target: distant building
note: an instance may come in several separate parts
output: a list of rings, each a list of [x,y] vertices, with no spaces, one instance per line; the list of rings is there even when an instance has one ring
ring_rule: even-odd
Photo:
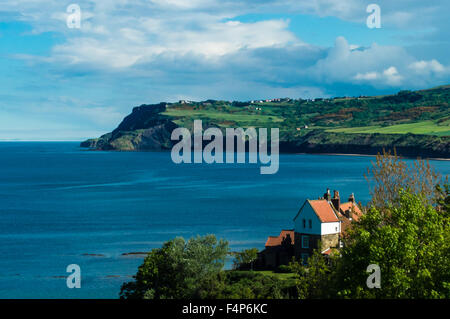
[[[338,249],[342,247],[342,236],[351,224],[352,220],[358,220],[362,213],[360,209],[356,204],[354,194],[351,194],[347,202],[341,203],[339,192],[335,190],[332,198],[329,188],[322,198],[315,200],[311,200],[307,199],[303,204],[294,218],[294,230],[283,230],[278,237],[270,236],[267,241],[264,250],[260,253],[259,260],[262,266],[268,268],[275,268],[282,264],[286,264],[291,260],[293,256],[306,262],[315,249],[319,248],[323,255],[329,255],[333,249]],[[289,244],[286,238],[289,234]]]
[[[265,245],[265,249],[259,254],[259,258],[258,262],[262,267],[260,268],[269,268],[273,269],[283,264],[288,264],[291,260],[294,253],[294,230],[282,230],[279,236],[269,236],[267,240]]]
[[[294,253],[296,257],[300,258],[306,262],[307,258],[312,254],[313,250],[319,248],[321,252],[325,252],[330,249],[342,247],[342,236],[345,231],[350,225],[353,219],[358,220],[361,215],[361,211],[357,205],[353,194],[349,197],[348,202],[342,203],[338,191],[335,191],[332,198],[328,188],[323,198],[316,200],[306,200],[294,219],[294,224],[295,240],[296,244]],[[322,247],[317,247],[320,241]]]

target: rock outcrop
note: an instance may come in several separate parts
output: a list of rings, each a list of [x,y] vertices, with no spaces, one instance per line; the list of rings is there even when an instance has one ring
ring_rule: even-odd
[[[124,119],[115,130],[100,137],[95,139],[89,139],[81,143],[81,147],[85,147],[100,150],[113,150],[128,151],[151,150],[168,150],[174,145],[170,138],[172,131],[178,126],[167,117],[161,114],[167,109],[164,103],[151,105],[143,105],[133,108],[132,113],[125,117]]]

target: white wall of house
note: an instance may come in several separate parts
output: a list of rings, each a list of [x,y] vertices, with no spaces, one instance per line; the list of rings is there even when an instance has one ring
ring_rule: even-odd
[[[322,223],[319,218],[314,211],[308,201],[302,208],[300,212],[294,221],[294,232],[315,235],[324,235],[340,233],[340,222],[334,222]],[[312,223],[312,228],[309,228],[309,219]],[[305,220],[305,227],[303,227],[303,220]]]
[[[327,223],[322,223],[321,226],[321,235],[335,234],[340,232],[340,222],[329,222]]]
[[[309,203],[307,201],[298,215],[294,221],[294,231],[300,233],[310,234],[317,235],[321,235],[321,222]],[[309,219],[312,223],[312,228],[309,228]],[[303,218],[305,221],[306,227],[303,227]]]

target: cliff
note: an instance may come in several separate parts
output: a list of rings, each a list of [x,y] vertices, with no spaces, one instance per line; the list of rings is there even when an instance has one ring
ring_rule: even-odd
[[[178,126],[166,116],[160,114],[166,110],[165,103],[150,105],[143,105],[133,108],[132,113],[124,118],[124,119],[115,130],[100,137],[95,139],[90,139],[81,143],[81,147],[86,147],[101,150],[140,151],[149,150],[166,150],[171,148],[173,144],[170,138],[172,131]]]
[[[371,134],[356,134],[336,133],[321,131],[312,131],[298,140],[284,141],[280,141],[280,152],[291,153],[327,153],[350,154],[360,154],[375,155],[384,151],[391,150],[395,147],[397,154],[406,157],[439,158],[450,158],[450,136],[444,136],[442,137],[429,135],[403,134],[381,134],[377,133]]]
[[[354,154],[376,154],[384,149],[391,150],[395,147],[399,156],[416,157],[450,158],[450,86],[442,86],[433,89],[416,91],[401,91],[394,95],[375,97],[340,97],[329,99],[306,100],[300,99],[295,100],[287,98],[261,101],[236,102],[209,100],[201,102],[181,101],[177,103],[163,103],[134,107],[131,113],[111,132],[100,137],[82,142],[80,146],[100,150],[139,151],[154,150],[170,150],[174,143],[170,139],[172,131],[177,127],[185,127],[191,130],[194,119],[202,120],[204,130],[208,127],[219,127],[223,130],[228,127],[280,128],[280,152],[291,153],[331,153]]]

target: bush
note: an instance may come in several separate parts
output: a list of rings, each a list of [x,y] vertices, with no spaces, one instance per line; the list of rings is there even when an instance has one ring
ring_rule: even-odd
[[[275,272],[278,273],[291,273],[291,268],[287,265],[280,265],[276,270]]]

